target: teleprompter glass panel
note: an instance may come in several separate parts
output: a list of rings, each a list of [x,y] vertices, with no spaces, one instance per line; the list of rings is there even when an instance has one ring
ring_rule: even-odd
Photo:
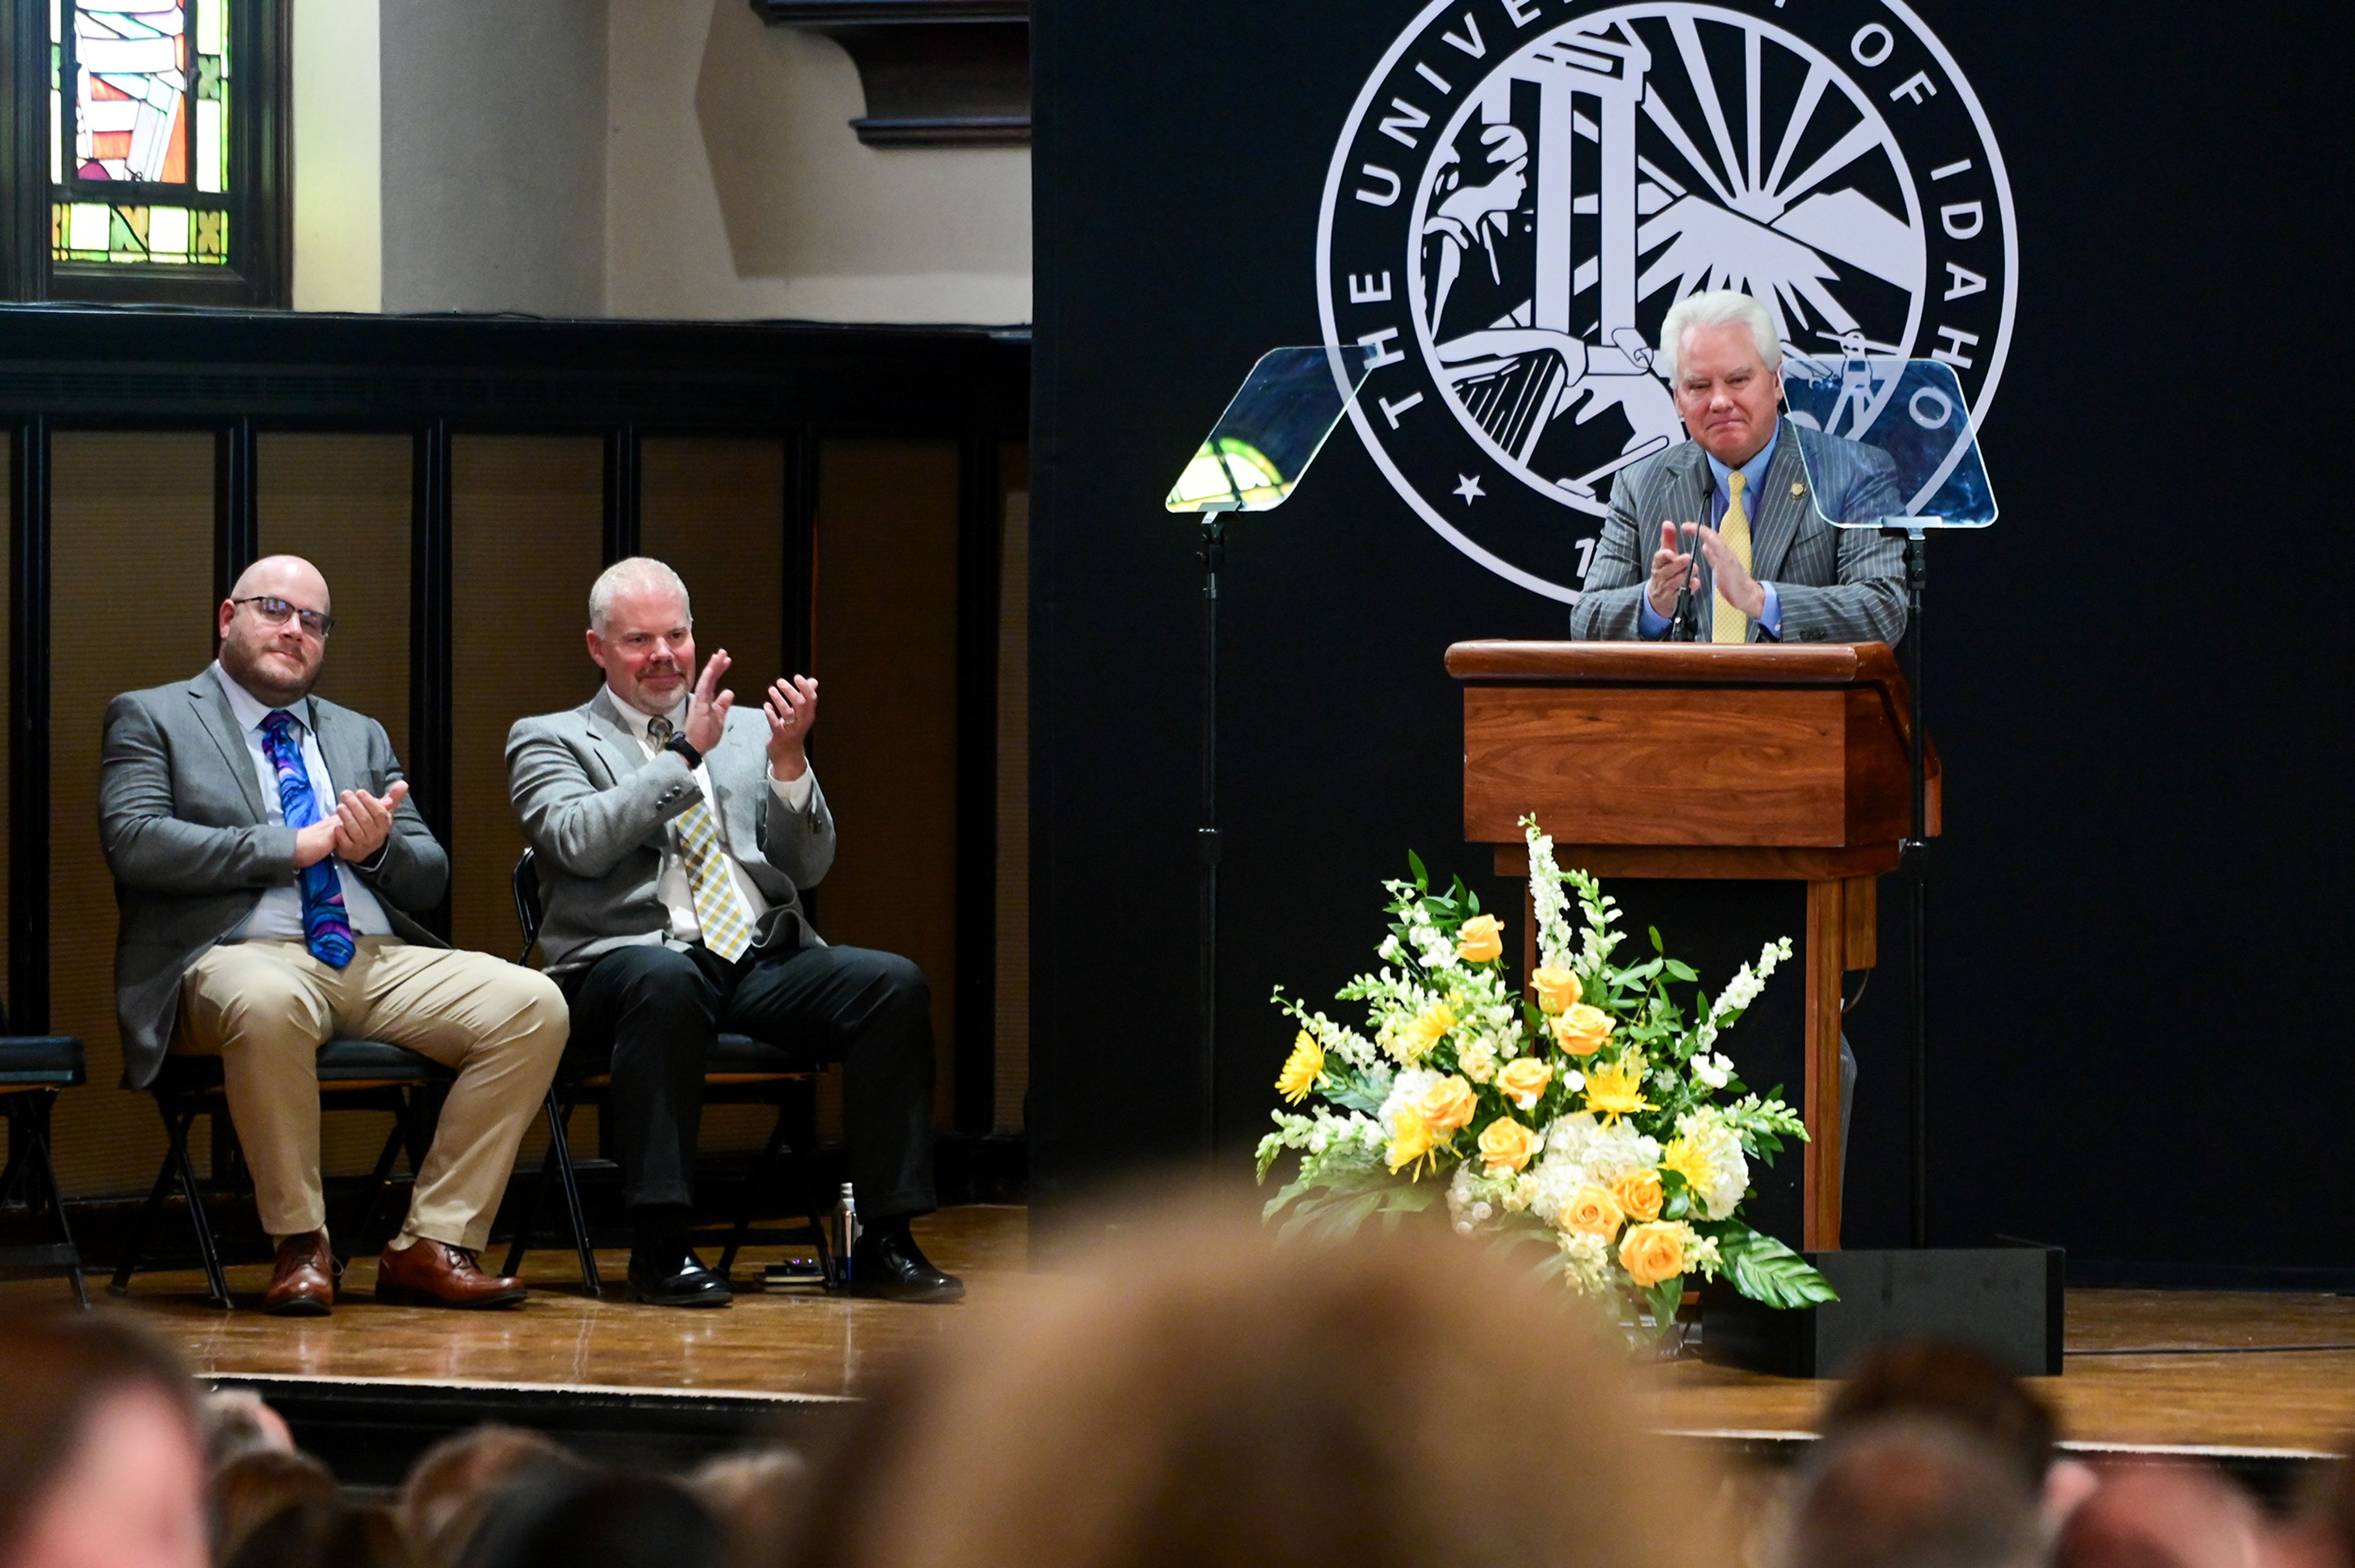
[[[1254,511],[1273,508],[1288,497],[1368,374],[1363,356],[1319,346],[1276,348],[1263,355],[1171,489],[1165,504],[1171,512]]]
[[[1792,422],[1875,447],[1893,463],[1900,511],[1894,516],[1834,517],[1823,510],[1824,498],[1843,487],[1825,482],[1808,461],[1809,485],[1818,515],[1836,526],[1858,528],[1977,528],[1990,525],[1998,515],[1966,400],[1952,366],[1937,360],[1876,357],[1859,351],[1835,357],[1786,358],[1783,377],[1785,402]]]

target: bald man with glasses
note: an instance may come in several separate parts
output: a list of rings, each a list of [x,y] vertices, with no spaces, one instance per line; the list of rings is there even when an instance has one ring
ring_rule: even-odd
[[[99,805],[101,848],[115,879],[120,921],[115,984],[128,1088],[154,1083],[168,1051],[220,1057],[228,1104],[278,1256],[263,1310],[308,1317],[330,1311],[336,1290],[320,1174],[316,1051],[331,1038],[365,1038],[397,1043],[456,1071],[404,1225],[379,1258],[377,1298],[424,1305],[506,1307],[525,1299],[521,1280],[488,1276],[475,1264],[527,1126],[550,1082],[569,1032],[562,993],[545,976],[484,954],[450,950],[413,918],[441,903],[448,883],[448,859],[413,806],[388,735],[379,722],[312,695],[335,624],[326,582],[307,560],[279,555],[250,566],[218,610],[218,659],[192,680],[117,696],[105,714]]]

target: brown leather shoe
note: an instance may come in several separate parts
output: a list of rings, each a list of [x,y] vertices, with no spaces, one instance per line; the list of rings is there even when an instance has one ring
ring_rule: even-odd
[[[421,1237],[400,1251],[389,1248],[380,1255],[375,1295],[379,1302],[469,1308],[506,1307],[521,1304],[528,1295],[521,1278],[493,1276],[479,1269],[471,1253],[438,1241]]]
[[[325,1316],[331,1311],[334,1299],[334,1262],[324,1232],[315,1231],[284,1238],[277,1248],[273,1277],[262,1301],[265,1314],[282,1316]]]

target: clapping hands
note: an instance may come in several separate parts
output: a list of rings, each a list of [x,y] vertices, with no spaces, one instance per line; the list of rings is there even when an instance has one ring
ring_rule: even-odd
[[[297,830],[293,863],[299,869],[333,856],[356,863],[370,859],[383,847],[391,831],[394,810],[410,791],[407,781],[395,781],[382,797],[362,790],[346,790],[339,793],[336,813]]]

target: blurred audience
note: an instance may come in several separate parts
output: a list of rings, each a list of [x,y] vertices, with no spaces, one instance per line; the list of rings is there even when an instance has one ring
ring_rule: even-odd
[[[197,1406],[208,1471],[217,1472],[232,1460],[250,1452],[294,1453],[297,1449],[290,1429],[282,1417],[250,1390],[225,1389],[204,1393]]]
[[[1832,1439],[1862,1424],[1895,1413],[1946,1420],[1976,1436],[2007,1462],[2039,1500],[2049,1532],[2056,1532],[2071,1510],[2092,1490],[2096,1481],[2089,1466],[2059,1456],[2057,1422],[2049,1406],[2020,1380],[1976,1349],[1957,1344],[1919,1339],[1892,1342],[1873,1350],[1856,1365],[1826,1408],[1820,1424],[1823,1436]]]
[[[730,1568],[773,1568],[786,1549],[808,1497],[809,1467],[798,1454],[783,1448],[764,1448],[719,1456],[704,1463],[687,1478],[687,1488],[719,1523],[723,1539],[722,1560]]]
[[[2295,1513],[2282,1535],[2284,1559],[2295,1568],[2355,1568],[2355,1435],[2351,1435],[2338,1459],[2317,1469],[2298,1497]]]
[[[266,1449],[240,1455],[215,1471],[209,1483],[213,1561],[223,1563],[234,1558],[249,1540],[280,1515],[310,1504],[333,1504],[338,1493],[336,1477],[323,1465],[308,1456]]]
[[[1797,1477],[1783,1548],[1774,1557],[1782,1568],[2034,1568],[2044,1557],[2037,1493],[2010,1455],[1954,1420],[1897,1413],[1845,1424],[1837,1435],[1828,1435]]]
[[[192,1384],[186,1368],[164,1343],[113,1313],[35,1314],[13,1310],[0,1313],[0,1568],[203,1568],[207,1562],[203,1454]]]
[[[722,1546],[719,1528],[706,1509],[683,1486],[666,1478],[637,1473],[567,1467],[537,1468],[517,1477],[497,1497],[457,1559],[460,1568],[720,1568]]]
[[[479,1523],[506,1485],[529,1470],[577,1467],[578,1462],[568,1449],[542,1434],[499,1424],[486,1424],[439,1442],[417,1460],[403,1484],[395,1509],[396,1520],[420,1568],[446,1568],[455,1563]]]
[[[1519,1266],[1444,1236],[1371,1236],[1350,1245],[1273,1245],[1257,1228],[1197,1221],[1172,1227],[1131,1226],[1131,1240],[861,1410],[858,1429],[813,1478],[814,1509],[794,1560],[806,1568],[1178,1568],[1340,1565],[1359,1568],[1704,1564],[1724,1561],[1694,1523],[1705,1482],[1690,1457],[1645,1435],[1595,1320]]]
[[[331,1499],[309,1501],[282,1509],[255,1529],[234,1554],[218,1558],[219,1568],[411,1568],[414,1559],[389,1509],[382,1506],[358,1505]]]
[[[2280,1538],[2248,1494],[2210,1466],[2179,1463],[2146,1462],[2102,1468],[2098,1486],[2071,1515],[2054,1548],[2054,1568],[2269,1568],[2283,1562]]]

